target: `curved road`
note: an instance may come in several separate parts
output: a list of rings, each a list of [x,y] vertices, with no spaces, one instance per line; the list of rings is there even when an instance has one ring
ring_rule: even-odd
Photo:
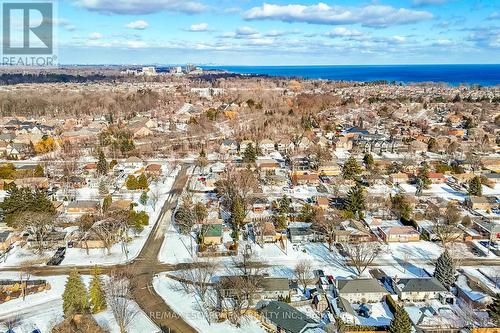
[[[187,172],[187,165],[183,165],[177,176],[171,189],[168,197],[165,201],[160,214],[143,247],[137,257],[125,264],[111,265],[99,267],[104,274],[119,270],[126,270],[131,276],[131,282],[135,287],[132,292],[132,297],[146,314],[150,317],[153,322],[165,332],[174,333],[196,333],[196,331],[190,326],[166,304],[159,294],[158,295],[152,286],[152,282],[155,274],[165,271],[171,271],[188,268],[192,265],[188,264],[181,264],[175,265],[163,264],[158,261],[158,255],[165,237],[166,231],[171,221],[172,212],[176,205],[178,197],[182,192],[188,180]],[[70,271],[76,268],[81,274],[90,274],[95,265],[86,265],[84,266],[73,266],[69,267],[59,266],[49,266],[33,267],[31,271],[33,275],[42,276],[69,274]],[[0,271],[16,271],[15,267],[0,269]]]

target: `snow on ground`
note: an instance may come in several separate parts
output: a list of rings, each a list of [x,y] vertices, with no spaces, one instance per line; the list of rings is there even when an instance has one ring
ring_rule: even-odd
[[[25,300],[19,298],[0,304],[0,322],[6,319],[15,317],[20,320],[19,325],[14,330],[18,333],[24,333],[33,332],[33,330],[38,329],[42,332],[50,332],[53,327],[64,319],[62,305],[62,296],[67,278],[66,274],[59,276],[54,276],[42,277],[32,276],[30,280],[43,279],[49,282],[51,286],[50,290],[26,296]],[[135,302],[131,301],[131,306],[137,313],[129,328],[130,332],[148,332],[155,333],[161,331],[139,307]],[[111,310],[109,309],[93,316],[102,328],[106,328],[112,333],[119,333],[120,331],[117,325]],[[0,272],[0,279],[4,280],[7,279],[18,280],[20,276],[20,272]],[[82,276],[84,283],[88,286],[91,278],[90,276]],[[0,330],[4,328],[0,323]]]
[[[371,311],[370,317],[366,317],[357,315],[360,325],[373,326],[389,326],[391,321],[393,317],[392,313],[385,302],[378,302],[376,303],[372,303],[368,305],[370,307]],[[353,305],[353,308],[354,308],[357,305]]]
[[[449,200],[453,200],[462,201],[466,198],[466,194],[455,190],[446,184],[431,184],[430,188],[423,190],[422,194],[423,196],[427,195],[431,195],[434,197],[440,197]],[[404,191],[410,194],[414,194],[416,191],[416,185],[403,183],[399,185]]]
[[[166,233],[165,238],[159,253],[158,258],[160,262],[173,264],[187,262],[192,262],[193,258],[190,251],[192,241],[194,244],[194,240],[190,236],[179,233],[175,226],[171,223]],[[195,249],[196,244],[192,245]]]
[[[167,277],[164,272],[153,278],[153,286],[155,290],[172,309],[176,313],[180,316],[191,326],[199,332],[206,333],[234,333],[238,332],[255,333],[264,333],[266,332],[255,318],[251,317],[246,318],[242,323],[241,327],[238,328],[232,325],[227,321],[221,323],[215,322],[215,317],[210,324],[206,318],[208,315],[200,310],[200,300],[198,296],[193,293],[186,294],[179,282]]]
[[[121,243],[114,244],[111,248],[111,254],[108,254],[106,249],[89,249],[89,255],[86,250],[81,248],[67,248],[65,258],[60,266],[87,265],[112,265],[129,261],[135,258],[143,247],[161,211],[164,201],[168,199],[170,189],[171,189],[177,175],[180,170],[180,165],[161,182],[151,184],[149,195],[154,191],[159,195],[159,199],[154,208],[150,199],[146,206],[139,204],[136,208],[137,212],[143,210],[147,212],[149,216],[149,225],[145,227],[143,231],[136,235],[130,235],[134,237],[127,245],[128,254],[124,252]],[[36,257],[30,249],[17,246],[6,256],[4,262],[0,263],[0,267],[17,267],[19,263]],[[42,257],[50,258],[54,251],[45,253]],[[135,193],[135,200],[137,200],[141,193]]]

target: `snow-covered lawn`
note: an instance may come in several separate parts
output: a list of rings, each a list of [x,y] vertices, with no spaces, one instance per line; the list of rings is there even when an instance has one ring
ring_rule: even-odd
[[[128,254],[124,252],[121,243],[114,244],[111,248],[111,252],[109,255],[106,249],[89,249],[88,255],[85,249],[81,248],[67,248],[65,258],[60,266],[89,265],[112,265],[126,262],[134,259],[139,254],[156,222],[161,211],[164,202],[168,199],[170,190],[180,169],[179,165],[162,181],[157,182],[150,184],[150,191],[148,195],[151,199],[151,193],[155,192],[159,197],[155,207],[151,200],[144,206],[138,203],[140,192],[134,194],[132,198],[138,205],[135,209],[138,211],[146,211],[149,216],[149,225],[145,227],[143,231],[136,235],[131,235],[132,239],[127,245]],[[18,267],[21,262],[36,258],[31,249],[16,246],[6,257],[4,261],[0,263],[0,267]],[[48,251],[42,256],[48,259],[53,255],[54,251]]]
[[[32,276],[30,280],[43,279],[49,282],[51,286],[50,290],[26,296],[25,300],[19,298],[0,304],[0,322],[9,318],[15,318],[19,320],[19,324],[14,330],[19,333],[30,332],[38,328],[42,332],[50,332],[52,328],[64,319],[62,305],[62,296],[67,278],[64,274],[60,276],[54,276],[42,277]],[[155,333],[161,331],[139,307],[135,302],[131,301],[131,306],[137,313],[129,327],[130,332],[148,332]],[[107,310],[93,316],[101,327],[108,329],[111,333],[118,333],[120,332],[113,315],[110,309]],[[0,279],[10,279],[15,280],[19,279],[19,272],[0,272]],[[82,276],[83,281],[88,285],[90,281],[90,276]],[[0,323],[0,330],[5,328]]]
[[[200,311],[200,300],[198,296],[193,293],[186,294],[183,290],[179,282],[167,277],[162,273],[154,277],[153,286],[155,290],[172,309],[175,312],[185,320],[188,324],[201,333],[234,333],[238,332],[255,333],[264,333],[266,332],[255,318],[251,317],[247,317],[242,323],[241,327],[238,328],[232,325],[227,321],[220,323],[214,321],[209,323],[206,318],[207,314]]]

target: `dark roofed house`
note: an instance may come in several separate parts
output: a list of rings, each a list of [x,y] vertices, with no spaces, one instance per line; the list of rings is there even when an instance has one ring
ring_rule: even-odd
[[[446,288],[434,277],[427,277],[423,278],[416,278],[396,279],[392,279],[392,286],[394,290],[398,295],[399,299],[403,301],[413,301],[415,302],[435,299],[439,299],[439,293],[443,294],[447,292]]]
[[[74,201],[70,202],[66,208],[66,213],[69,214],[79,214],[94,213],[96,212],[99,205],[99,201],[89,200],[76,200],[78,201]]]
[[[262,323],[272,332],[295,333],[307,333],[320,332],[318,323],[303,313],[289,305],[285,303],[277,301],[271,301],[260,309],[260,312],[262,316]]]
[[[335,289],[336,296],[341,297],[348,301],[350,303],[373,303],[381,301],[388,292],[379,282],[377,279],[352,279],[350,280],[336,280],[336,291]]]

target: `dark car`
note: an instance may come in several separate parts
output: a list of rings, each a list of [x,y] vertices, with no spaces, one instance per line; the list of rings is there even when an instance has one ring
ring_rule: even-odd
[[[55,255],[56,256],[64,256],[66,252],[66,247],[59,247],[56,252]]]
[[[48,266],[56,266],[60,265],[63,260],[64,260],[64,256],[59,256],[57,257],[55,256],[51,258],[47,263]]]

